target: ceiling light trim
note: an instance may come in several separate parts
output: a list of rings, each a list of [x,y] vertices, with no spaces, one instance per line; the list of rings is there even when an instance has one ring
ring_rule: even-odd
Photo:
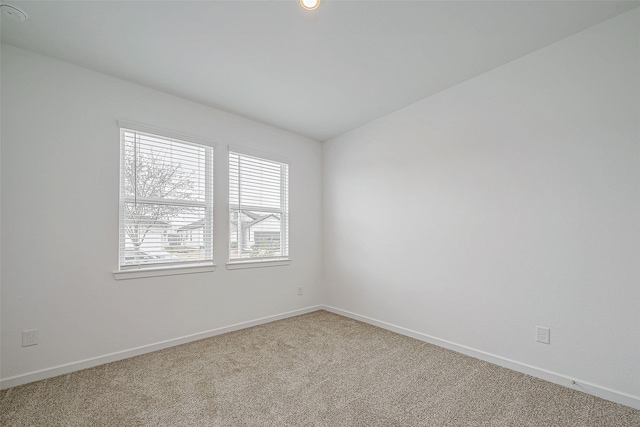
[[[24,22],[28,17],[27,13],[23,10],[15,6],[8,4],[1,4],[0,7],[2,14],[6,16],[10,19],[17,22]]]
[[[320,4],[320,0],[300,0],[300,4],[304,9],[309,10],[315,10]]]

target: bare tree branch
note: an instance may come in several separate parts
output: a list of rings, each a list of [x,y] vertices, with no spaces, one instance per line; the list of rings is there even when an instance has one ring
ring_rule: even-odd
[[[149,203],[144,203],[144,199],[158,199],[193,200],[195,184],[193,173],[186,172],[181,163],[174,160],[168,160],[166,156],[155,153],[152,148],[148,150],[138,150],[134,155],[126,156],[125,163],[125,195],[136,198],[136,203],[125,203],[125,215],[127,219],[125,230],[136,250],[142,245],[147,235],[153,227],[163,223],[168,223],[174,218],[182,214],[190,212],[193,208],[181,206],[162,205]],[[134,150],[135,146],[132,142],[129,149]]]

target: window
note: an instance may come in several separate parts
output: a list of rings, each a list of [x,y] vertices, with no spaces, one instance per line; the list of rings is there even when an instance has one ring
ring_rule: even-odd
[[[229,193],[230,215],[230,261],[269,260],[283,259],[288,257],[288,164],[231,151],[229,155]]]
[[[173,138],[145,132],[134,126],[121,124],[121,163],[119,261],[120,271],[156,267],[175,267],[195,265],[213,265],[213,148]]]

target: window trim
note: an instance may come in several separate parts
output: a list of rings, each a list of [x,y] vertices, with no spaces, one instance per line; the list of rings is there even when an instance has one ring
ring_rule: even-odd
[[[227,236],[227,261],[226,266],[228,270],[283,266],[288,266],[292,260],[290,254],[290,243],[289,239],[291,222],[290,219],[290,184],[291,168],[292,164],[288,157],[247,148],[233,145],[227,145],[227,167],[229,166],[230,152],[287,165],[287,192],[286,230],[284,233],[287,251],[287,255],[283,256],[268,258],[253,258],[231,259],[230,241],[230,218],[227,219],[227,225],[228,229]],[[227,213],[229,212],[231,195],[228,190],[230,186],[230,170],[227,168]]]
[[[124,266],[120,265],[120,239],[118,237],[117,268],[113,273],[115,280],[121,280],[139,278],[207,272],[215,271],[216,265],[214,261],[215,251],[212,252],[212,259],[193,262],[188,262],[169,264],[138,265]],[[122,147],[122,129],[149,134],[163,138],[177,140],[186,144],[200,145],[211,149],[211,152],[215,160],[216,144],[206,139],[191,135],[186,133],[176,132],[136,122],[123,120],[117,120],[119,139],[119,146]],[[211,198],[213,206],[209,214],[212,228],[212,238],[210,243],[213,251],[215,244],[215,196],[214,192],[215,174],[215,165],[212,160],[211,165],[212,169],[210,173],[212,181],[210,187],[206,189],[207,197]],[[120,175],[119,180],[120,184],[119,197],[119,232],[123,219],[124,209],[122,204],[124,200],[121,193],[124,182],[123,167],[124,156],[120,152]]]
[[[140,278],[155,277],[174,275],[179,275],[197,273],[212,272],[216,270],[216,263],[203,263],[200,265],[178,265],[159,267],[144,267],[137,269],[130,269],[112,272],[116,280],[123,280]]]
[[[262,151],[239,146],[231,145],[227,145],[228,152],[233,152],[270,161],[286,164],[290,167],[292,163],[288,157],[270,153]]]
[[[291,264],[292,260],[289,258],[276,258],[278,259],[273,259],[253,260],[249,259],[249,261],[229,261],[226,265],[227,270],[235,270],[242,269],[259,268],[272,267],[287,266]]]
[[[187,143],[190,143],[212,147],[215,151],[216,147],[216,144],[210,140],[186,133],[173,131],[153,126],[130,121],[121,120],[117,120],[118,128],[119,130],[123,128],[135,131],[152,134],[158,136],[183,141]]]

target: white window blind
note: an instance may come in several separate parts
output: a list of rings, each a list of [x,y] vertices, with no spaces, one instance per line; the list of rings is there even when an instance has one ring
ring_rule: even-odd
[[[165,266],[182,266],[190,264],[213,264],[213,151],[211,147],[121,127],[121,164],[119,262],[121,270]]]
[[[229,192],[230,214],[230,261],[282,259],[288,257],[288,164],[230,151],[229,156]]]

